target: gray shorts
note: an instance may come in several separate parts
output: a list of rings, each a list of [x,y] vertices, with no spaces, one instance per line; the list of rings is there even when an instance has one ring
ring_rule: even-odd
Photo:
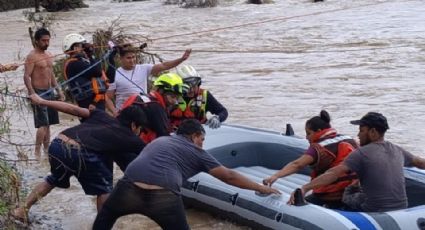
[[[45,106],[32,105],[33,110],[34,114],[34,120],[35,128],[38,128],[43,126],[47,126],[55,124],[59,124],[59,118],[58,113],[56,110],[49,108]],[[42,96],[43,99],[50,100],[55,100],[53,92],[49,92],[48,94]],[[47,91],[48,90],[34,89],[35,92],[39,95]]]

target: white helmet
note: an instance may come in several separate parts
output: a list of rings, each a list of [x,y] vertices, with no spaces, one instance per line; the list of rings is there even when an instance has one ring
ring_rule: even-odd
[[[184,65],[182,66],[177,68],[177,73],[182,79],[194,77],[198,77],[201,78],[201,76],[195,69],[195,68],[190,65]]]
[[[86,40],[82,35],[74,33],[73,33],[66,35],[63,41],[62,47],[64,52],[69,51],[71,48],[73,44],[78,43],[85,43],[86,41]]]

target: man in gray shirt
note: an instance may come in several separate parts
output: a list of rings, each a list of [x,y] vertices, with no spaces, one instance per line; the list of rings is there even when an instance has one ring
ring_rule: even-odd
[[[183,203],[180,194],[180,188],[183,181],[200,172],[206,172],[227,183],[238,187],[253,190],[267,194],[279,194],[279,190],[256,183],[236,172],[223,166],[213,157],[202,149],[205,131],[199,121],[192,119],[188,119],[182,122],[174,136],[164,136],[156,139],[144,148],[141,153],[127,168],[124,175],[106,201],[101,211],[97,216],[92,229],[111,229],[118,218],[122,216],[137,213],[145,215],[152,219],[164,229],[174,229],[182,230],[189,229],[186,219]]]
[[[403,166],[408,167],[417,167],[425,170],[425,160],[413,155],[402,148],[389,142],[384,140],[385,133],[389,128],[386,117],[381,114],[374,112],[369,112],[359,120],[351,121],[351,124],[359,125],[359,131],[358,135],[360,142],[360,148],[354,151],[346,158],[342,164],[329,170],[301,188],[302,194],[306,193],[312,189],[335,182],[339,175],[353,171],[358,175],[360,181],[362,192],[361,196],[354,196],[359,199],[351,200],[350,205],[358,211],[377,212],[394,210],[406,208],[408,204],[405,186],[405,180],[403,172]],[[294,204],[294,193],[290,198],[289,203]]]

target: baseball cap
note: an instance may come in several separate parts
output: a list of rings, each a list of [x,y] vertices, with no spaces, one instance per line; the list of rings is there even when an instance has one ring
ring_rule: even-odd
[[[386,117],[380,113],[374,112],[368,112],[367,114],[363,116],[360,120],[354,120],[349,122],[354,125],[367,126],[371,128],[377,128],[379,132],[380,131],[386,132],[385,131],[389,128]]]

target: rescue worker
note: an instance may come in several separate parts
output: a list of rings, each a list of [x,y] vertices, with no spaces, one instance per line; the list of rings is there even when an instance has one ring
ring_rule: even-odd
[[[72,97],[80,107],[87,108],[92,104],[103,111],[106,108],[112,112],[114,111],[114,107],[112,101],[105,95],[108,87],[108,79],[105,73],[102,69],[101,62],[80,76],[71,81],[68,86]],[[91,67],[97,60],[94,59],[92,53],[92,47],[88,46],[84,37],[79,34],[72,33],[64,37],[63,44],[63,51],[69,55],[69,57],[64,64],[64,76],[66,80],[71,78]],[[111,67],[108,72],[109,78],[113,79],[115,72]],[[112,52],[109,58],[110,63],[114,63],[113,59],[116,52]]]
[[[281,170],[277,172],[273,175],[263,180],[263,184],[271,186],[277,179],[293,174],[307,166],[311,166],[312,170],[311,176],[312,180],[324,173],[328,169],[338,166],[352,151],[358,147],[357,143],[351,137],[339,134],[335,129],[331,128],[329,115],[325,110],[321,110],[320,116],[315,116],[308,120],[305,125],[306,137],[309,141],[310,145],[306,152],[300,157],[284,166]],[[314,189],[312,194],[304,198],[309,202],[314,204],[331,208],[338,208],[343,206],[342,200],[342,196],[346,187],[355,182],[355,175],[342,174],[337,176],[341,179],[336,183]]]
[[[135,103],[141,106],[147,117],[147,125],[143,128],[140,136],[145,143],[149,143],[157,137],[169,135],[173,130],[169,119],[169,111],[177,102],[177,98],[181,97],[183,84],[182,80],[176,73],[167,73],[159,76],[153,83],[154,87],[149,95],[137,94],[130,96],[124,103],[121,109],[123,109]]]
[[[155,100],[166,110],[168,115],[173,106],[177,104],[179,96],[182,96],[183,90],[183,83],[182,78],[178,74],[174,73],[166,73],[161,75],[155,80],[153,84],[153,88],[149,94],[150,97]]]
[[[184,91],[184,95],[179,101],[179,105],[171,112],[170,117],[172,124],[177,127],[182,120],[189,118],[194,118],[214,129],[219,128],[222,122],[226,120],[228,116],[228,111],[209,91],[200,87],[202,82],[202,77],[195,69],[195,68],[189,65],[185,65],[177,68],[177,72],[183,79],[184,84],[189,88]],[[213,116],[207,119],[207,112],[210,112]]]

